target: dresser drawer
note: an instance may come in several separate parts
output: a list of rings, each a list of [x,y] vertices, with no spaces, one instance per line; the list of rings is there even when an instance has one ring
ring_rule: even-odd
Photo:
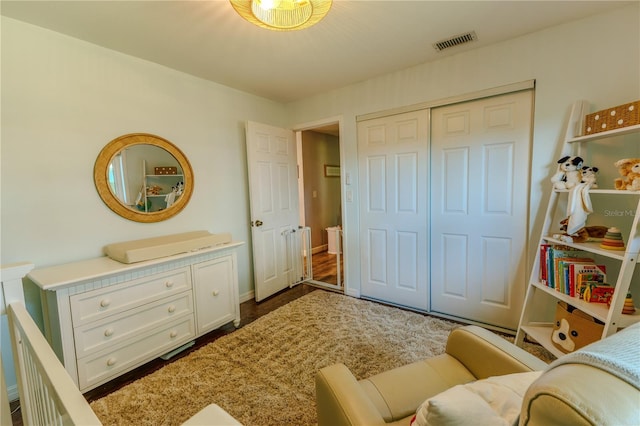
[[[114,347],[109,351],[104,351],[78,360],[77,365],[79,387],[81,391],[104,382],[120,374],[159,356],[195,338],[195,322],[192,314],[170,324],[156,328],[145,336],[126,340],[119,345]]]
[[[74,326],[86,324],[126,310],[134,308],[140,305],[191,289],[191,283],[190,268],[186,267],[146,277],[109,287],[94,290],[74,295],[70,297],[71,312]]]
[[[147,304],[135,309],[118,314],[75,328],[74,333],[77,357],[82,358],[92,353],[103,350],[131,337],[142,334],[150,330],[171,322],[185,315],[193,315],[193,297],[192,292],[188,291]]]

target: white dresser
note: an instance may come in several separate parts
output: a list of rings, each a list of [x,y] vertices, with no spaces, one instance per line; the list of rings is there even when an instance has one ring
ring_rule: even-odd
[[[41,290],[46,335],[50,343],[81,391],[85,392],[145,363],[192,341],[197,337],[230,322],[237,327],[240,322],[236,248],[243,242],[232,242],[223,245],[132,264],[126,264],[104,257],[34,270],[28,276]]]

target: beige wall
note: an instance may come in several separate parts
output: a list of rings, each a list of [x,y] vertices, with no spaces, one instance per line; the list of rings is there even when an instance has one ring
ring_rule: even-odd
[[[244,121],[251,120],[281,126],[285,124],[284,107],[280,104],[40,28],[2,17],[2,212],[1,263],[30,260],[40,267],[100,256],[104,245],[113,242],[201,229],[217,232],[231,232],[234,239],[248,242],[239,251],[240,293],[247,293],[253,289],[250,243]],[[135,132],[145,132],[160,135],[177,145],[190,160],[195,176],[194,192],[186,209],[174,218],[154,224],[141,224],[121,218],[108,209],[98,196],[93,183],[93,166],[98,153],[111,140],[121,135]]]

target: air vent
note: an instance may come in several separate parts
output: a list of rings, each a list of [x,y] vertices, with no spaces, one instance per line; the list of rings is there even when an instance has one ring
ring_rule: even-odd
[[[476,40],[477,38],[475,31],[474,31],[459,35],[443,40],[439,41],[433,44],[433,46],[437,51],[441,51],[445,49],[449,48],[463,44]]]

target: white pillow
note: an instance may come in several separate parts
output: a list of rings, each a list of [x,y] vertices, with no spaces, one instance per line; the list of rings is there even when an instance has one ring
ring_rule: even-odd
[[[425,401],[417,410],[416,415],[412,421],[410,426],[465,426],[470,424],[485,425],[512,425],[517,422],[524,394],[529,386],[541,375],[542,371],[536,371],[491,377],[466,384],[455,386]]]

